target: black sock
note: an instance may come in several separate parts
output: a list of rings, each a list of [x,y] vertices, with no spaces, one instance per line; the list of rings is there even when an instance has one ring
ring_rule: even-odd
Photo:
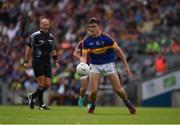
[[[41,92],[41,91],[43,88],[39,86],[36,91],[32,94],[32,100],[36,98]]]
[[[124,104],[128,107],[132,104],[129,99],[123,99]]]
[[[48,88],[42,88],[38,97],[39,101],[39,106],[42,106],[44,104],[43,99],[44,91]]]

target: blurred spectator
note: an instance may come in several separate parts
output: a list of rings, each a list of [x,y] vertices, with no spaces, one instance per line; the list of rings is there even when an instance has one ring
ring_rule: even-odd
[[[58,78],[60,79],[56,82],[58,82],[54,88],[54,91],[51,92],[49,96],[49,104],[51,105],[55,102],[53,101],[57,101],[58,106],[59,105],[63,105],[64,104],[65,94],[66,90],[65,89],[65,83],[66,85],[64,78]]]
[[[34,92],[37,88],[37,83],[35,82],[33,77],[30,77],[30,78],[24,81],[24,87],[26,94]]]
[[[152,39],[154,40],[150,40],[146,45],[146,53],[149,54],[156,54],[160,52],[160,48],[159,44],[156,40]]]
[[[171,39],[167,37],[169,36],[166,34],[162,34],[162,35],[159,41],[161,48],[161,52],[166,53],[170,53],[170,49]]]
[[[80,87],[80,83],[77,83],[79,82],[73,79],[71,82],[72,83],[67,86],[66,97],[66,104],[76,105],[78,100]]]
[[[155,71],[157,76],[158,75],[162,75],[167,72],[168,65],[166,60],[164,56],[161,54],[159,55],[155,58],[154,65]]]
[[[180,43],[177,39],[177,38],[174,37],[173,39],[170,47],[173,54],[177,55],[180,54]]]
[[[19,29],[19,24],[20,26],[19,21],[16,26],[14,24],[10,24],[8,30],[7,31],[7,35],[9,39],[10,43],[16,35],[16,34]]]
[[[143,38],[139,38],[138,41],[139,46],[138,44],[138,51],[137,49],[138,53],[139,54],[145,54],[146,47],[146,43],[144,39]]]
[[[154,58],[153,54],[152,56],[149,56],[145,59],[144,60],[142,67],[142,75],[145,76],[149,76],[153,75],[155,71],[153,66],[154,62],[153,63]]]

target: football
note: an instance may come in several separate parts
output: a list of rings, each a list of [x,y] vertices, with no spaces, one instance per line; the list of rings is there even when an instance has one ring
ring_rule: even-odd
[[[84,76],[89,74],[90,70],[90,66],[85,63],[82,63],[78,64],[76,68],[76,72],[80,75]]]

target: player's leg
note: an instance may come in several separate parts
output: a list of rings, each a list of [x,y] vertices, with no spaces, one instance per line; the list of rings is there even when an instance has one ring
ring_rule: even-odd
[[[108,75],[108,79],[109,79],[112,85],[114,90],[122,99],[125,104],[128,108],[131,114],[135,114],[136,112],[136,111],[133,105],[128,98],[127,94],[124,88],[121,86],[119,78],[117,74],[118,73],[113,73]]]
[[[89,78],[90,92],[89,98],[90,102],[90,106],[88,111],[89,113],[93,113],[95,109],[95,105],[96,97],[98,89],[100,83],[100,79],[101,77],[100,73],[90,73]]]
[[[120,83],[123,84],[125,84],[123,82],[124,80],[123,73],[121,72],[117,72],[119,79]]]
[[[79,96],[78,103],[79,107],[83,107],[84,101],[84,96],[87,88],[88,82],[88,78],[87,80],[88,76],[87,76],[81,79],[81,86]]]

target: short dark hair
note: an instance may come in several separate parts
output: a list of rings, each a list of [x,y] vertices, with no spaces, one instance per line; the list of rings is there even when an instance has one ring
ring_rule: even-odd
[[[94,23],[100,25],[101,25],[101,20],[100,19],[96,17],[91,17],[93,18],[89,18],[88,23],[89,24],[93,24]]]

